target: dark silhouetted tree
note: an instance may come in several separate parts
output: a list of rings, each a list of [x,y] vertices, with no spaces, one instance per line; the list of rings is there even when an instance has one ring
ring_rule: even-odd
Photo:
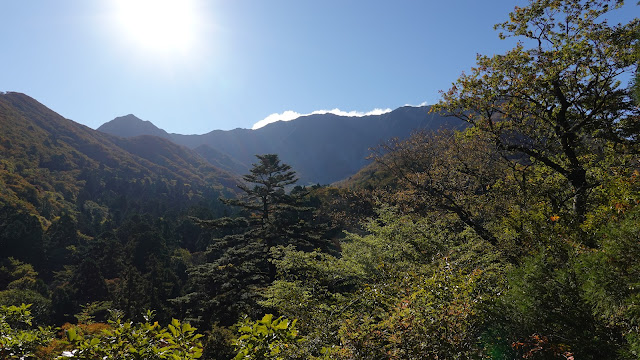
[[[261,310],[257,303],[258,292],[276,279],[276,272],[272,249],[279,245],[293,245],[300,249],[327,248],[327,244],[321,241],[322,228],[313,224],[312,207],[305,206],[303,199],[307,193],[301,187],[287,193],[287,187],[293,185],[297,180],[295,173],[289,165],[283,164],[275,154],[257,155],[259,162],[255,164],[248,174],[243,177],[245,184],[239,186],[243,193],[237,199],[221,199],[224,203],[240,208],[240,216],[232,218],[228,217],[215,220],[196,220],[201,226],[213,229],[218,235],[206,251],[206,263],[190,269],[191,292],[175,301],[180,304],[189,304],[190,311],[188,315],[206,322],[214,319],[226,324],[234,323],[241,313],[258,315]]]

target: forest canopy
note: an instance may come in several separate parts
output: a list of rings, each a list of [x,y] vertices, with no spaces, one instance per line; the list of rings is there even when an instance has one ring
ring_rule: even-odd
[[[275,154],[261,154],[234,194],[148,176],[142,181],[96,165],[97,172],[84,174],[69,187],[51,186],[71,195],[54,201],[50,219],[30,213],[42,199],[37,187],[25,185],[29,163],[18,165],[2,159],[3,180],[26,199],[3,201],[0,210],[0,358],[75,359],[577,359],[640,359],[639,305],[640,247],[640,97],[638,93],[640,19],[614,25],[605,19],[623,5],[621,1],[591,0],[533,0],[525,7],[515,8],[506,22],[496,25],[501,37],[518,39],[517,46],[503,54],[477,57],[476,65],[458,79],[431,110],[466,121],[467,129],[415,133],[408,139],[391,139],[374,150],[375,164],[356,180],[337,186],[298,186],[296,172]],[[55,178],[74,175],[72,157],[50,157],[42,163]],[[118,189],[147,192],[134,205],[116,196]],[[74,199],[81,207],[64,206]]]

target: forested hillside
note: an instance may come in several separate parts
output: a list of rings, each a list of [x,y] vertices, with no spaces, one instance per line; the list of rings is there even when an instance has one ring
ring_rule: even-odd
[[[540,0],[513,11],[507,22],[497,25],[502,37],[515,37],[523,41],[505,54],[478,57],[476,66],[462,75],[432,110],[468,123],[462,130],[416,131],[408,140],[390,139],[372,152],[375,163],[338,186],[297,187],[297,171],[275,154],[258,154],[235,192],[215,193],[216,200],[203,190],[218,176],[206,177],[198,160],[178,155],[162,138],[91,140],[119,144],[105,159],[121,156],[147,169],[165,168],[163,175],[149,175],[131,196],[154,190],[150,207],[143,196],[134,209],[105,195],[80,196],[90,181],[69,175],[83,172],[75,165],[85,152],[72,153],[70,140],[58,134],[57,145],[71,150],[48,150],[46,133],[33,110],[19,118],[26,129],[2,135],[3,156],[2,261],[0,274],[0,356],[7,358],[72,359],[640,359],[639,304],[640,248],[639,47],[640,19],[617,25],[601,20],[620,5],[614,1]],[[6,94],[1,104],[13,114],[21,114],[30,102],[24,95]],[[31,157],[19,139],[30,131],[28,123],[41,138]],[[158,180],[169,191],[187,189],[171,202],[158,201]],[[91,173],[118,169],[99,160]],[[53,193],[49,213],[41,210],[46,191]],[[156,143],[167,145],[164,151],[148,151]],[[187,185],[168,180],[182,176]],[[105,189],[106,180],[97,181],[98,189]],[[91,167],[97,156],[85,159]]]
[[[149,136],[126,139],[109,136],[63,118],[28,96],[17,93],[0,94],[0,264],[0,303],[6,305],[24,302],[33,303],[31,310],[39,323],[60,325],[69,320],[89,303],[107,301],[119,308],[138,314],[144,308],[164,309],[167,299],[179,295],[180,278],[184,273],[180,249],[186,248],[195,251],[205,248],[208,241],[201,230],[189,220],[189,216],[212,218],[222,216],[227,210],[217,199],[221,196],[230,196],[236,192],[239,179],[210,165],[194,152],[163,139]]]
[[[160,196],[175,196],[175,201],[184,202],[188,196],[180,198],[192,188],[196,188],[200,191],[214,191],[220,194],[235,188],[236,180],[233,176],[210,165],[194,152],[165,140],[148,136],[126,139],[109,136],[63,118],[28,96],[17,93],[0,94],[0,142],[2,157],[3,190],[0,195],[4,201],[39,216],[41,221],[47,222],[65,210],[79,211],[86,199],[98,203],[114,201],[113,197],[125,197],[140,204],[149,202],[141,188],[146,184],[167,189],[158,189]]]

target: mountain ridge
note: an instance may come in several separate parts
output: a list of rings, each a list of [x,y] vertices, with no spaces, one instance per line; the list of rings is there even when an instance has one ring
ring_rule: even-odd
[[[466,125],[460,120],[430,113],[430,106],[403,106],[385,114],[357,117],[332,114],[316,114],[304,115],[291,121],[278,121],[257,129],[214,130],[200,135],[185,135],[167,132],[154,126],[144,125],[140,119],[129,117],[120,117],[102,125],[97,129],[114,135],[127,137],[139,134],[139,129],[148,128],[148,135],[160,134],[175,143],[195,150],[210,163],[239,174],[246,173],[254,161],[256,154],[277,153],[284,162],[292,166],[297,172],[303,185],[320,183],[327,184],[342,180],[356,173],[370,162],[367,158],[370,148],[395,137],[406,138],[415,130],[436,130],[442,127],[453,128],[462,128]],[[128,120],[137,124],[126,124]],[[118,123],[124,124],[118,127]]]

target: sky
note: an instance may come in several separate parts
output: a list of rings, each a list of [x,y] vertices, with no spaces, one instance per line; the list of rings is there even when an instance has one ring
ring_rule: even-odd
[[[508,14],[516,5],[525,6],[527,1],[429,0],[122,0],[2,0],[0,4],[0,91],[15,91],[25,93],[65,117],[95,129],[113,118],[131,113],[169,132],[184,134],[201,134],[218,129],[250,128],[280,119],[289,120],[303,114],[333,112],[354,116],[369,113],[380,113],[406,105],[433,104],[440,99],[439,91],[448,89],[461,73],[474,65],[477,54],[491,55],[505,52],[516,44],[514,39],[500,40],[492,25],[508,19]]]

